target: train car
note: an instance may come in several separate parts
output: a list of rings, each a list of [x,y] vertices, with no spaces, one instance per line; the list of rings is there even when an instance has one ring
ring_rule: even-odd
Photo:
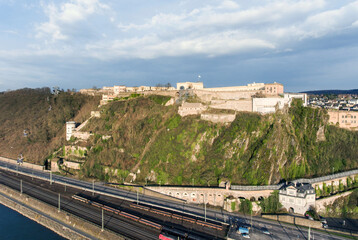
[[[160,234],[158,239],[165,240],[174,240],[179,239],[174,237],[176,236],[170,236],[167,234],[162,233]]]

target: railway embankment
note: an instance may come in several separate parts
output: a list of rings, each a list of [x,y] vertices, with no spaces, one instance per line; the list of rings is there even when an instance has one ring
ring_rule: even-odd
[[[124,238],[111,231],[107,230],[102,231],[101,227],[80,218],[69,213],[62,211],[59,212],[57,208],[36,199],[25,194],[23,194],[4,185],[0,184],[0,203],[16,211],[34,221],[48,228],[65,238],[74,240],[81,239],[117,239],[122,240]]]

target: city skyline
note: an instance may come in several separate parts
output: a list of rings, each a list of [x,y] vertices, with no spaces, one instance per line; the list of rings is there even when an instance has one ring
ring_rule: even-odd
[[[215,0],[203,1],[156,1],[155,3],[139,0],[132,2],[108,0],[68,0],[54,2],[32,1],[0,1],[1,11],[0,36],[1,42],[0,53],[0,91],[28,87],[59,86],[65,89],[74,89],[119,85],[134,86],[163,84],[170,83],[174,86],[176,82],[195,81],[199,79],[208,87],[218,87],[244,85],[254,82],[278,82],[285,85],[285,90],[292,92],[327,89],[357,89],[358,57],[358,1],[346,1],[332,2],[320,0],[306,1],[221,1]]]

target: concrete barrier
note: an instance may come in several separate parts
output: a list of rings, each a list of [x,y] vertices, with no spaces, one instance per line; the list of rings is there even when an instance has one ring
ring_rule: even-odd
[[[24,162],[20,165],[23,167],[24,167],[36,170],[40,170],[40,171],[44,170],[44,166],[43,165],[39,165],[26,162]],[[7,162],[13,164],[17,164],[17,160],[12,159],[3,157],[0,157],[0,161]]]
[[[298,225],[315,228],[319,229],[322,228],[322,223],[318,221],[309,220],[301,217],[298,217],[290,215],[276,215],[266,214],[262,214],[262,217],[265,218],[277,221],[279,221],[293,224]]]

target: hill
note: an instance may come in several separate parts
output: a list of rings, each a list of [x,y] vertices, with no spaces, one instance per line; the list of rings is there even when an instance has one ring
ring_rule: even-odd
[[[216,185],[222,181],[229,180],[235,184],[252,184],[257,185],[278,183],[282,179],[291,179],[324,175],[333,172],[342,171],[358,167],[358,152],[356,151],[358,142],[358,133],[345,130],[327,124],[327,116],[325,110],[302,107],[301,101],[296,101],[291,108],[280,111],[275,114],[261,115],[254,113],[238,113],[234,122],[228,125],[222,124],[216,124],[202,120],[197,116],[180,117],[177,113],[177,106],[163,106],[169,98],[165,97],[153,96],[145,97],[141,96],[134,99],[113,102],[103,108],[101,119],[92,119],[87,127],[87,131],[93,131],[95,135],[91,140],[92,148],[83,167],[83,174],[87,176],[96,177],[104,180],[120,182],[124,179],[142,183],[146,181],[159,184],[188,184]],[[113,138],[103,140],[102,135],[109,135]]]
[[[328,95],[332,94],[336,95],[343,94],[347,94],[358,95],[358,89],[353,89],[351,90],[320,90],[306,91],[302,93],[305,93],[315,95]]]
[[[17,158],[20,153],[24,156],[26,161],[42,164],[46,157],[51,154],[54,150],[59,148],[64,144],[65,136],[65,122],[72,119],[82,121],[90,115],[90,111],[97,107],[99,99],[74,93],[66,92],[61,92],[57,95],[51,94],[50,88],[42,88],[38,89],[23,89],[7,92],[0,93],[0,155],[13,158]]]
[[[303,107],[301,101],[295,101],[292,106],[274,114],[261,115],[256,113],[242,112],[237,113],[236,118],[231,124],[214,123],[202,120],[197,116],[180,117],[177,105],[164,106],[171,97],[133,94],[131,96],[116,100],[100,108],[101,116],[97,118],[91,118],[83,130],[94,133],[83,146],[88,146],[82,167],[78,174],[83,177],[93,177],[103,180],[116,182],[129,181],[144,183],[189,185],[193,183],[213,186],[228,180],[235,184],[250,184],[258,185],[279,183],[282,179],[288,180],[303,177],[311,177],[358,168],[358,132],[353,132],[329,125],[327,113],[322,109]],[[47,87],[42,89],[24,89],[0,94],[0,155],[15,158],[22,152],[27,161],[41,163],[55,151],[66,145],[76,145],[75,141],[65,142],[65,122],[71,120],[82,122],[88,118],[91,110],[97,109],[99,98],[68,92],[62,92],[54,96]],[[64,151],[57,151],[60,156]]]

